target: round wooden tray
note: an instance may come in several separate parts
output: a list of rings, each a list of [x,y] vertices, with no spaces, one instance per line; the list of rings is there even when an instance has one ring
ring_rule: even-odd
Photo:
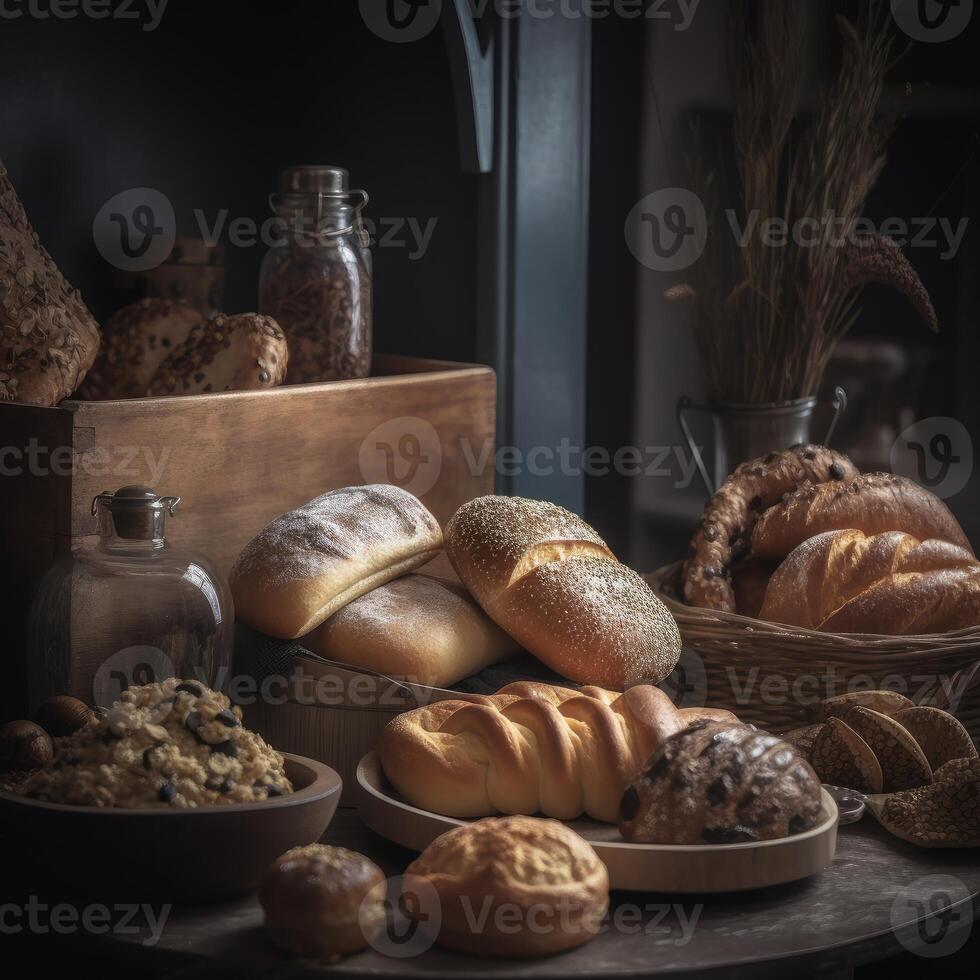
[[[616,827],[583,818],[566,823],[590,843],[608,868],[611,888],[638,891],[659,891],[679,893],[705,893],[734,891],[777,885],[815,875],[832,863],[836,849],[838,813],[835,801],[822,789],[822,819],[814,829],[791,837],[762,842],[725,845],[649,845],[622,842]],[[359,816],[370,829],[395,843],[419,851],[443,833],[468,821],[424,811],[403,801],[384,777],[377,753],[373,751],[361,758],[356,775],[360,793]]]

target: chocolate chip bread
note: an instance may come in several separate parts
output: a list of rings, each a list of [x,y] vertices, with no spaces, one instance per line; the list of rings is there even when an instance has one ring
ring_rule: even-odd
[[[619,828],[625,840],[637,843],[688,844],[736,843],[780,838],[810,829],[817,824],[821,810],[820,781],[794,746],[748,725],[702,720],[666,740],[651,757],[644,771],[625,792],[620,803]]]

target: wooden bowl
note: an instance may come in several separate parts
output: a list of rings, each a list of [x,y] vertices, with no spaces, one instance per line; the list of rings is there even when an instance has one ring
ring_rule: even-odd
[[[803,833],[778,839],[734,844],[690,845],[636,844],[623,841],[616,826],[584,818],[563,822],[590,843],[607,868],[612,889],[682,893],[714,893],[746,890],[782,884],[818,874],[832,863],[836,850],[838,807],[828,792],[821,788],[822,812],[817,826]],[[364,756],[356,772],[361,798],[359,814],[364,823],[378,834],[411,849],[421,851],[438,836],[469,821],[420,810],[401,799],[385,777],[376,751]]]
[[[287,849],[317,841],[327,829],[340,799],[342,780],[334,770],[314,760],[283,753],[286,773],[296,792],[258,803],[203,807],[192,809],[86,807],[47,803],[0,791],[0,825],[4,826],[0,856],[5,871],[12,871],[21,888],[66,898],[72,895],[98,896],[114,901],[209,902],[253,891],[270,863]]]

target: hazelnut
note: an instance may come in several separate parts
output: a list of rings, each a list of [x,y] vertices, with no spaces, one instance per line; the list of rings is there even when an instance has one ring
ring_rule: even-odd
[[[82,700],[68,696],[55,696],[42,703],[34,714],[34,721],[43,728],[53,737],[65,737],[73,734],[95,719],[95,714]]]
[[[42,768],[51,762],[54,752],[52,739],[45,730],[35,723],[27,720],[17,720],[6,723],[0,729],[0,771],[25,770]]]

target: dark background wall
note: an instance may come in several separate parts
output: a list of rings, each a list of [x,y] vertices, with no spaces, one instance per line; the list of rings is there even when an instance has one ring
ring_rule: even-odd
[[[282,166],[299,163],[334,163],[350,169],[352,184],[372,194],[366,215],[382,226],[414,219],[421,227],[435,219],[434,233],[423,256],[412,259],[413,242],[403,226],[393,245],[374,244],[376,350],[466,361],[477,358],[478,198],[481,178],[461,172],[453,88],[443,35],[440,29],[413,43],[397,44],[380,39],[364,24],[356,0],[265,0],[258,2],[170,0],[156,31],[127,20],[0,18],[0,154],[43,242],[101,320],[130,298],[93,244],[91,222],[103,203],[128,188],[149,187],[162,191],[174,205],[179,235],[200,235],[195,212],[202,209],[210,225],[222,210],[260,222],[270,216],[267,200]],[[645,35],[643,21],[609,17],[591,22],[593,45],[588,367],[586,444],[617,446],[630,442],[632,428],[635,267],[623,244],[623,218],[636,196]],[[629,481],[614,475],[587,479],[587,510],[617,548],[625,548],[629,522]],[[235,247],[224,234],[227,311],[255,309],[258,270],[266,246]]]
[[[101,205],[121,190],[143,186],[158,188],[173,202],[180,234],[198,234],[194,211],[202,208],[211,220],[220,209],[261,222],[270,216],[267,200],[282,166],[299,163],[332,163],[349,168],[354,186],[367,188],[372,198],[367,214],[374,219],[438,219],[425,257],[410,261],[407,247],[375,247],[377,349],[465,360],[474,356],[476,178],[462,174],[458,162],[453,94],[441,31],[408,45],[385,42],[366,28],[354,0],[279,0],[255,3],[171,0],[157,30],[145,33],[136,22],[112,20],[0,19],[0,153],[42,239],[101,319],[120,305],[112,271],[92,245],[91,222]],[[258,268],[265,248],[226,248],[226,307],[232,312],[255,309]]]

